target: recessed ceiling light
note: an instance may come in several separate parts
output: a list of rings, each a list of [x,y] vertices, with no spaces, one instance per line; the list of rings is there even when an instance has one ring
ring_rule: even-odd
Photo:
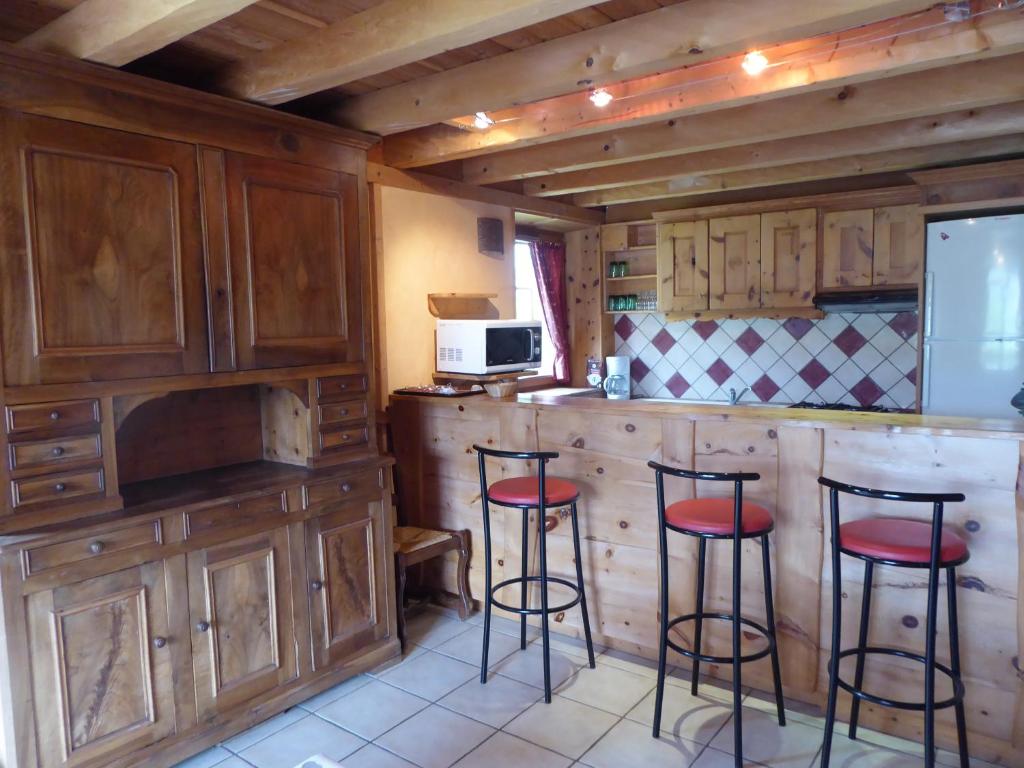
[[[481,111],[482,112],[476,112],[474,118],[474,125],[477,129],[484,130],[494,125],[494,120],[489,117],[486,113]]]
[[[768,59],[759,51],[752,51],[747,54],[744,59],[741,66],[748,75],[754,76],[758,75],[766,69],[768,65]]]
[[[609,92],[604,89],[597,89],[590,92],[589,99],[597,107],[602,108],[610,104],[614,97]]]

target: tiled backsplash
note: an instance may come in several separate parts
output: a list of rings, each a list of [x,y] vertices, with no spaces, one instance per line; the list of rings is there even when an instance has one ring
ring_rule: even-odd
[[[918,317],[914,312],[866,314],[830,314],[816,321],[800,318],[665,322],[664,314],[616,315],[615,320],[616,355],[630,355],[634,396],[728,401],[730,389],[751,388],[744,398],[784,404],[804,401],[833,402],[911,410],[916,404]]]

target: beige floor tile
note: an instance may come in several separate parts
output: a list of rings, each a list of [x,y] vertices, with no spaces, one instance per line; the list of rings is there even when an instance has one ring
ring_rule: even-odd
[[[696,742],[675,738],[668,735],[655,739],[647,726],[627,720],[622,720],[579,760],[582,763],[593,768],[622,768],[626,766],[642,766],[646,768],[677,768],[690,765],[704,747]]]
[[[639,676],[612,666],[598,664],[595,669],[583,668],[558,688],[556,692],[563,696],[621,716],[626,714],[635,706],[654,688],[655,680],[645,676]]]
[[[570,758],[577,759],[586,751],[617,722],[618,718],[611,714],[559,696],[554,696],[551,705],[542,701],[534,705],[506,726],[505,731]]]
[[[222,743],[222,746],[235,753],[239,753],[257,742],[306,717],[308,713],[301,708],[295,707],[277,715],[247,730],[242,732]]]
[[[399,660],[390,662],[366,673],[370,677],[378,679],[383,676],[403,665],[411,662],[420,656],[428,652],[429,649],[409,643],[405,651]]]
[[[730,754],[713,749],[709,747],[704,750],[695,762],[693,762],[691,768],[734,768],[735,764],[734,756]],[[744,768],[761,768],[761,764],[755,763],[746,758],[743,763]],[[807,768],[807,766],[802,766],[802,768]]]
[[[417,768],[414,764],[373,744],[369,744],[344,759],[344,768]]]
[[[373,679],[367,675],[358,675],[344,682],[330,688],[302,702],[298,706],[308,711],[313,712],[368,684]]]
[[[921,768],[923,761],[921,757],[904,753],[888,750],[860,740],[851,741],[844,735],[836,734],[833,739],[830,762],[830,768]],[[815,766],[819,765],[816,759]]]
[[[378,745],[423,768],[447,768],[482,742],[495,731],[490,727],[433,704],[414,717],[399,725],[375,741]]]
[[[380,677],[380,680],[431,701],[435,701],[450,692],[478,674],[478,668],[453,658],[430,651],[396,667]]]
[[[216,764],[215,768],[252,768],[251,764],[243,760],[239,757],[233,755],[224,761]]]
[[[544,684],[543,667],[543,654],[540,645],[531,643],[525,651],[516,651],[491,668],[491,672],[504,675],[533,686],[543,688]],[[584,666],[585,662],[578,658],[552,649],[550,655],[550,669],[552,690],[563,683],[576,672]]]
[[[758,709],[743,707],[743,752],[746,759],[756,762],[788,768],[807,768],[818,753],[822,742],[822,731],[799,722],[790,722],[784,727],[780,727],[774,713],[769,714]],[[710,744],[716,750],[732,754],[734,742],[734,727],[731,722],[721,729]]]
[[[571,635],[561,634],[552,629],[549,633],[549,641],[552,649],[578,658],[589,664],[589,658],[585,638]],[[594,643],[595,661],[606,650],[604,646]],[[539,635],[532,642],[538,645],[543,641]]]
[[[703,744],[708,744],[730,719],[732,714],[731,700],[726,692],[709,685],[702,686],[697,697],[691,696],[689,685],[666,684],[662,711],[661,732],[669,736]],[[649,727],[653,725],[656,691],[652,690],[639,704],[626,714],[626,718]]]
[[[302,719],[289,725],[243,751],[241,757],[258,768],[292,768],[311,755],[322,754],[334,760],[340,760],[363,746],[366,741],[314,715],[307,715]]]
[[[503,732],[498,732],[457,763],[455,768],[567,768],[572,761],[565,757]]]
[[[631,673],[656,679],[657,675],[657,661],[613,649],[607,649],[597,658],[597,663],[615,667]],[[674,669],[669,664],[667,668],[670,672]]]
[[[437,612],[427,610],[415,615],[408,620],[406,628],[407,641],[426,648],[433,648],[470,629],[472,625],[468,622],[463,622],[443,615]]]
[[[491,630],[510,635],[519,638],[520,636],[520,623],[518,618],[509,618],[500,615],[492,614],[491,623]],[[540,636],[540,629],[528,623],[527,630],[527,640],[528,642]],[[479,623],[482,627],[483,619],[482,611],[479,615]]]
[[[537,688],[500,675],[492,675],[486,684],[481,685],[478,679],[472,679],[440,700],[438,704],[496,728],[501,727],[542,698],[543,692]]]
[[[404,720],[428,706],[430,702],[398,688],[376,680],[320,709],[316,714],[367,740],[371,741]]]
[[[436,651],[479,667],[482,657],[482,646],[483,632],[482,627],[476,626],[438,646]],[[519,650],[519,638],[496,631],[491,631],[489,641],[488,662],[491,667],[513,652]]]
[[[223,747],[217,746],[195,755],[188,759],[177,764],[174,768],[211,768],[222,763],[229,758],[232,757],[232,753]]]

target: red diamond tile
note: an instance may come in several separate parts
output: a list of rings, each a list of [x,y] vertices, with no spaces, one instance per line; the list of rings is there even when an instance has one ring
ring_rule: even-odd
[[[850,325],[833,339],[833,343],[848,356],[852,356],[866,344],[866,340],[862,334]]]
[[[767,402],[780,391],[779,387],[767,374],[763,374],[751,387],[752,392],[763,402]]]
[[[664,355],[668,353],[671,348],[675,345],[676,341],[674,337],[665,329],[663,327],[655,336],[652,340],[653,345]]]
[[[906,375],[906,379],[913,384],[917,385],[917,367],[910,369]]]
[[[783,327],[797,340],[801,339],[805,335],[809,332],[813,326],[813,322],[805,318],[789,318],[783,323]]]
[[[633,381],[638,383],[649,373],[650,369],[643,361],[638,358],[635,358],[631,361],[630,368],[631,377]]]
[[[713,320],[707,320],[705,321],[695,321],[692,325],[693,330],[705,341],[717,330],[719,326],[717,322]]]
[[[816,359],[813,359],[799,371],[799,375],[807,385],[814,389],[818,387],[828,378],[829,374],[828,370]]]
[[[916,313],[912,312],[900,312],[895,315],[889,323],[890,327],[905,340],[917,333],[918,327],[918,317]]]
[[[614,326],[615,332],[624,340],[628,340],[631,335],[635,332],[636,326],[628,316],[622,315],[616,322]]]
[[[764,340],[759,333],[749,326],[736,340],[736,344],[748,355],[752,355],[764,344]]]
[[[726,382],[733,373],[732,368],[722,359],[718,358],[710,366],[707,371],[711,378],[720,386]]]
[[[883,396],[884,392],[870,376],[866,376],[850,389],[850,393],[862,406],[866,407],[872,405]]]
[[[686,379],[678,373],[673,374],[665,384],[674,397],[679,398],[689,390],[690,386]]]

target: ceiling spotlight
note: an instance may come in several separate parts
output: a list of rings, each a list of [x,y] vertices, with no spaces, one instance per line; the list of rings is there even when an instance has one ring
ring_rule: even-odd
[[[494,120],[489,117],[486,113],[481,111],[482,112],[476,112],[474,118],[474,125],[477,129],[484,130],[494,125]]]
[[[614,97],[609,92],[604,89],[591,90],[589,97],[590,101],[597,107],[602,108],[610,104]]]
[[[766,69],[768,65],[768,59],[759,51],[753,51],[746,54],[742,62],[742,67],[747,74],[753,76],[758,75]]]

